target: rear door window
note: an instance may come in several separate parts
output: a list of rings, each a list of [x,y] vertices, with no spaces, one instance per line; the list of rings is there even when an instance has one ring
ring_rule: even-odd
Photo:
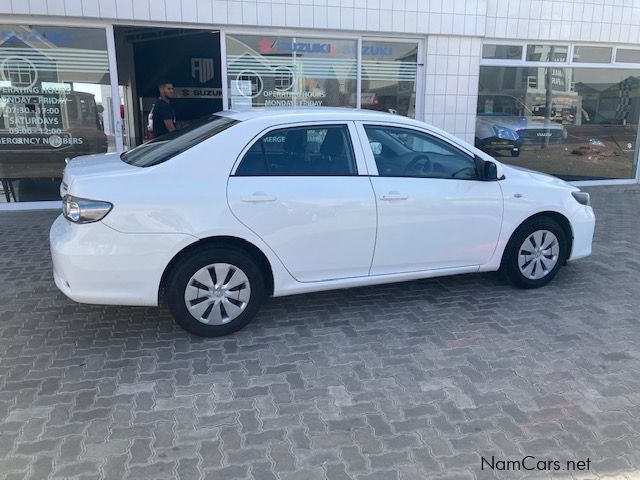
[[[298,175],[335,176],[356,175],[355,158],[347,125],[327,125],[325,126],[315,126],[293,127],[271,131],[254,143],[244,156],[236,171],[235,176],[251,176],[255,175],[276,176]]]

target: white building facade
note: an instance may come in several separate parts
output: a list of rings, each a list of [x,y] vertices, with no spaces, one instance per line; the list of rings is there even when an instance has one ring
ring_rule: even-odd
[[[147,118],[157,96],[157,83],[166,79],[175,85],[174,107],[179,126],[220,109],[259,108],[265,106],[338,106],[368,108],[415,117],[444,129],[489,152],[502,161],[553,174],[579,184],[638,183],[638,122],[640,115],[640,0],[99,0],[0,0],[0,209],[54,206],[65,159],[76,155],[125,150],[148,139]]]

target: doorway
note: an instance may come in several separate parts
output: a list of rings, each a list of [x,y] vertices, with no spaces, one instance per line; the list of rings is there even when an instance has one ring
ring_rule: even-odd
[[[123,127],[123,139],[125,148],[132,148],[149,139],[149,114],[158,97],[158,83],[166,79],[174,84],[174,96],[171,103],[176,115],[177,128],[181,128],[206,115],[222,110],[223,106],[222,99],[220,35],[217,31],[193,29],[115,26],[114,31],[119,81],[122,96],[120,113]]]

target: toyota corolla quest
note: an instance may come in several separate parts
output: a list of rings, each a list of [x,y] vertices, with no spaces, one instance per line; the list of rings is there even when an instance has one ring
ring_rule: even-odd
[[[588,194],[556,178],[507,166],[459,139],[419,121],[378,112],[344,109],[280,110],[258,109],[244,112],[225,111],[125,152],[78,157],[67,164],[62,182],[63,213],[51,227],[50,237],[55,283],[69,298],[82,303],[155,306],[164,297],[173,316],[182,327],[198,336],[226,335],[247,325],[267,297],[474,272],[501,270],[509,281],[520,287],[533,288],[547,284],[565,262],[590,255],[595,221]]]

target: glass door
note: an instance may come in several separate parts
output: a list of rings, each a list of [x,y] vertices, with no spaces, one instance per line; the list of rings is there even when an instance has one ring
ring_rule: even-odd
[[[415,118],[421,116],[417,114],[418,102],[419,83],[418,66],[422,66],[420,42],[414,40],[410,41],[392,41],[385,39],[367,39],[362,41],[361,60],[361,108],[377,110]]]

